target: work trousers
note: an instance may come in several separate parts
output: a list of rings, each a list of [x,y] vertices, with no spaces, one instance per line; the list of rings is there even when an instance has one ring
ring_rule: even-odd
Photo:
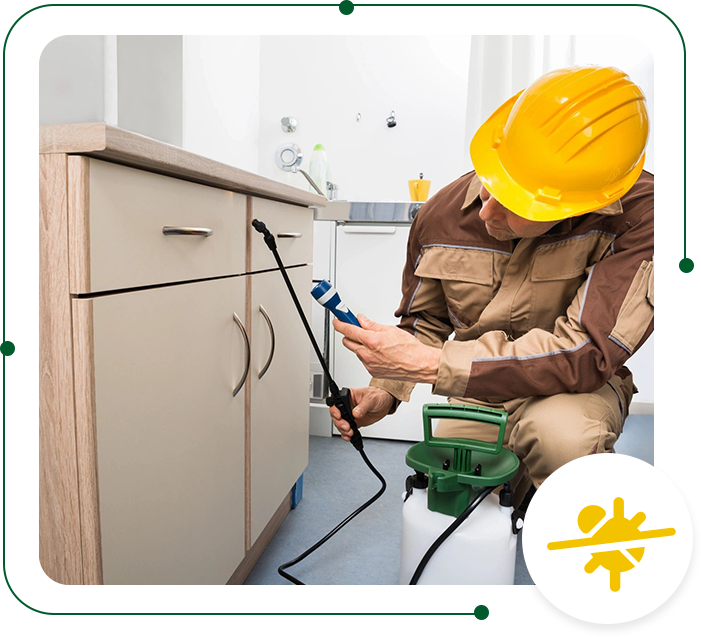
[[[517,507],[533,484],[537,489],[547,477],[569,461],[594,453],[613,453],[615,443],[621,433],[635,389],[630,375],[624,380],[615,374],[603,387],[592,393],[568,393],[512,399],[504,402],[488,402],[474,399],[448,398],[449,403],[482,406],[503,410],[509,413],[503,445],[512,451],[520,460],[519,472],[511,482],[514,493],[514,506]],[[498,428],[484,423],[444,419],[439,421],[434,428],[434,436],[477,439],[492,442],[497,440]]]

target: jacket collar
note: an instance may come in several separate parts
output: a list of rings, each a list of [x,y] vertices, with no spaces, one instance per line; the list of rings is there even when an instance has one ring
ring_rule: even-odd
[[[469,206],[478,198],[481,187],[481,183],[476,174],[475,174],[471,180],[468,186],[466,194],[465,199],[461,208],[463,210]]]

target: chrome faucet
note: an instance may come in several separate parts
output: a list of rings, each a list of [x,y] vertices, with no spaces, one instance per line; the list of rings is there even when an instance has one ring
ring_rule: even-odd
[[[335,201],[338,197],[338,185],[328,181],[326,182],[327,192],[327,197],[328,201]]]
[[[318,194],[323,197],[325,196],[323,192],[306,171],[300,168],[303,157],[301,149],[297,144],[291,143],[280,146],[275,153],[275,158],[277,166],[283,171],[295,173],[301,173]]]

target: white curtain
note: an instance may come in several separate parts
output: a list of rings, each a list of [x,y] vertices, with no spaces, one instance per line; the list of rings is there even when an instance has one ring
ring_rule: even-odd
[[[575,61],[575,37],[570,35],[555,36],[549,35],[490,35],[488,36],[472,36],[471,43],[465,135],[465,170],[469,172],[473,168],[469,153],[470,142],[475,132],[496,108],[517,92],[525,88],[538,77],[551,70],[573,65]]]

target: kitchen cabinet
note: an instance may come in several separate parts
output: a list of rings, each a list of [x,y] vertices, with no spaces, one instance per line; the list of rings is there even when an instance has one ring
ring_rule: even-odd
[[[213,584],[242,583],[290,509],[289,493],[308,461],[309,345],[279,272],[273,271],[263,239],[249,227],[255,213],[275,231],[292,279],[309,313],[311,278],[312,205],[323,205],[323,198],[104,124],[78,124],[40,128],[40,563],[48,576],[63,584]]]
[[[279,270],[251,276],[252,289],[251,300],[252,321],[251,326],[251,339],[253,343],[251,385],[251,542],[257,540],[281,500],[302,473],[308,462],[308,445],[299,443],[309,436],[309,411],[308,407],[310,351],[309,340]],[[307,291],[311,280],[311,265],[286,270],[309,321],[311,313],[312,297]],[[307,370],[306,374],[299,372],[303,369]]]

